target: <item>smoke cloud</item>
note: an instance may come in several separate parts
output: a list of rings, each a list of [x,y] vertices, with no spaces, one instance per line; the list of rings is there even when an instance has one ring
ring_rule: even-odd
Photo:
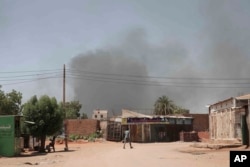
[[[139,76],[147,76],[148,74],[146,66],[142,63],[137,61],[136,59],[124,56],[122,52],[113,52],[109,50],[98,50],[94,52],[85,53],[73,58],[71,63],[71,67],[73,70],[72,74],[77,74],[78,78],[74,77],[74,82],[75,98],[80,100],[83,105],[83,111],[90,115],[94,109],[106,109],[115,114],[120,112],[122,108],[128,108],[130,109],[135,108],[138,106],[144,106],[149,102],[148,98],[150,95],[149,91],[146,86],[139,84],[134,83],[135,78],[128,77],[132,75]],[[143,83],[148,80],[143,79]]]
[[[83,111],[90,115],[94,109],[107,109],[116,113],[120,113],[122,108],[137,109],[145,110],[151,108],[158,97],[166,95],[178,105],[190,110],[191,113],[207,113],[206,105],[217,102],[226,98],[243,94],[248,94],[250,91],[247,84],[250,80],[240,80],[236,78],[248,78],[248,73],[250,70],[250,48],[248,45],[250,42],[250,34],[249,36],[250,25],[247,20],[250,14],[248,10],[243,10],[246,4],[229,1],[226,3],[215,1],[211,1],[200,5],[201,9],[201,14],[205,22],[204,27],[201,34],[197,34],[197,42],[200,52],[193,55],[192,49],[187,47],[188,45],[179,41],[168,41],[157,44],[150,43],[145,29],[140,29],[132,30],[117,44],[94,51],[83,53],[73,58],[70,63],[70,68],[75,70],[81,77],[73,77],[72,87],[76,99],[80,100],[83,105]],[[150,76],[162,76],[178,78],[174,80],[169,78],[154,78]],[[212,78],[222,78],[216,81]],[[226,78],[230,78],[233,80],[222,80]],[[132,75],[138,78],[131,77]]]

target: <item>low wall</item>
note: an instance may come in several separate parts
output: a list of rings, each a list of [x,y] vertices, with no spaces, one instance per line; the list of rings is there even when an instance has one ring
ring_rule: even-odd
[[[196,132],[180,132],[180,141],[188,142],[197,141],[198,141],[198,133]]]
[[[67,131],[68,135],[74,134],[75,135],[81,135],[86,136],[96,132],[96,131],[100,129],[100,122],[98,120],[90,119],[68,119],[67,121],[66,119],[67,127]]]
[[[198,132],[198,135],[199,141],[205,141],[209,140],[210,136],[209,138],[209,132],[207,131],[202,131]]]

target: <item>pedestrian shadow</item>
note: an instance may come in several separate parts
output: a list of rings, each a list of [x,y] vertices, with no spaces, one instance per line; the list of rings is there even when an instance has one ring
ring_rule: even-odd
[[[57,153],[58,152],[62,153],[66,152],[64,153],[71,152],[75,152],[77,150],[73,149],[71,149],[66,151],[64,150],[63,150],[52,152],[49,153]]]
[[[64,150],[60,150],[53,152],[55,151],[49,152],[45,152],[33,151],[23,152],[19,155],[15,156],[16,157],[25,157],[40,156],[44,156],[49,154],[60,153],[67,153],[74,152],[77,150],[75,149],[70,149],[66,151]]]
[[[19,155],[15,156],[18,157],[25,157],[40,156],[44,156],[48,154],[47,152],[32,151],[27,151],[29,152],[23,152]]]

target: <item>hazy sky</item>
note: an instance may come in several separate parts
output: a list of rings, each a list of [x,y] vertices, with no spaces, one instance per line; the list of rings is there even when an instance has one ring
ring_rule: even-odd
[[[96,49],[114,41],[127,32],[136,28],[143,28],[148,34],[149,41],[159,43],[163,40],[178,40],[183,42],[192,44],[199,34],[203,25],[202,17],[200,16],[202,9],[197,1],[170,1],[166,0],[150,1],[143,0],[139,1],[127,0],[122,1],[108,0],[75,0],[71,1],[67,0],[20,0],[1,0],[0,3],[0,34],[1,58],[3,57],[5,61],[1,61],[1,65],[4,70],[10,71],[16,69],[20,70],[25,69],[61,67],[63,63],[67,63],[71,58],[78,54],[92,49]]]
[[[232,82],[236,82],[236,78],[249,78],[250,60],[249,50],[250,38],[249,33],[250,1],[246,0],[233,1],[228,0],[209,1],[205,0],[96,0],[0,0],[0,73],[0,84],[5,92],[14,89],[22,92],[25,101],[35,94],[39,95],[46,94],[57,97],[61,101],[62,93],[62,84],[61,79],[49,79],[36,82],[28,82],[16,84],[9,84],[21,81],[17,78],[29,73],[6,73],[6,72],[29,71],[37,71],[49,69],[62,69],[64,63],[68,69],[77,66],[81,70],[110,74],[120,74],[120,68],[108,69],[98,68],[94,65],[112,67],[117,65],[122,66],[122,62],[131,63],[133,67],[140,67],[135,74],[151,76],[212,78],[233,78]],[[244,94],[250,93],[249,87],[243,89],[238,85],[232,90],[227,88],[217,89],[219,88],[192,89],[184,87],[165,87],[149,86],[140,90],[144,93],[146,89],[152,96],[145,99],[146,103],[119,103],[119,107],[144,108],[151,108],[155,98],[166,94],[178,104],[195,112],[207,112],[205,105],[211,103],[243,93]],[[99,106],[95,103],[89,105],[95,96],[107,96],[108,92],[91,95],[93,87],[86,87],[88,95],[83,98],[88,104],[80,100],[86,107],[87,111],[98,107],[102,108],[115,108],[108,102]],[[74,84],[67,82],[67,99],[81,98],[77,93],[85,87],[78,87],[83,83]],[[90,62],[87,68],[79,66],[80,60]],[[250,86],[248,80],[243,80],[244,87]],[[106,62],[98,58],[104,53],[107,57],[103,56],[103,60],[111,60]],[[122,89],[127,92],[127,97],[132,95],[123,87]],[[133,70],[125,74],[131,76]],[[15,76],[7,81],[9,75]],[[218,80],[209,80],[209,82],[218,82]],[[112,91],[112,86],[105,90]],[[102,98],[97,100],[101,105]],[[117,86],[114,91],[121,90]],[[120,59],[116,62],[116,55]],[[197,109],[193,105],[198,105]]]

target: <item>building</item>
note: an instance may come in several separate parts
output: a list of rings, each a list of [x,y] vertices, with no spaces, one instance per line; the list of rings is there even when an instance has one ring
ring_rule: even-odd
[[[103,110],[97,109],[98,110],[94,110],[92,115],[92,119],[94,119],[100,121],[100,130],[102,134],[104,139],[108,138],[107,137],[107,129],[106,131],[107,127],[108,113],[108,111],[107,110]]]
[[[94,110],[92,115],[92,119],[103,120],[107,120],[108,116],[108,111],[106,110],[102,110],[96,109],[98,110]]]
[[[200,141],[205,141],[209,140],[209,115],[208,113],[204,114],[193,114],[189,113],[187,114],[182,114],[185,116],[194,118],[193,119],[193,131],[197,132],[199,140]]]
[[[122,115],[119,123],[119,118],[117,121],[109,122],[108,127],[108,140],[112,139],[117,141],[122,140],[125,129],[129,126],[131,137],[132,142],[167,142],[176,141],[180,140],[180,132],[187,132],[192,131],[193,125],[192,127],[193,117],[186,117],[182,115],[175,116],[177,115],[172,116],[168,115],[164,116],[157,115],[153,116],[137,113],[129,110],[122,110]]]
[[[215,140],[235,140],[240,142],[245,145],[249,145],[249,135],[250,121],[249,110],[250,98],[250,94],[246,95],[237,97],[232,97],[218,102],[209,106],[209,123],[210,139]]]

